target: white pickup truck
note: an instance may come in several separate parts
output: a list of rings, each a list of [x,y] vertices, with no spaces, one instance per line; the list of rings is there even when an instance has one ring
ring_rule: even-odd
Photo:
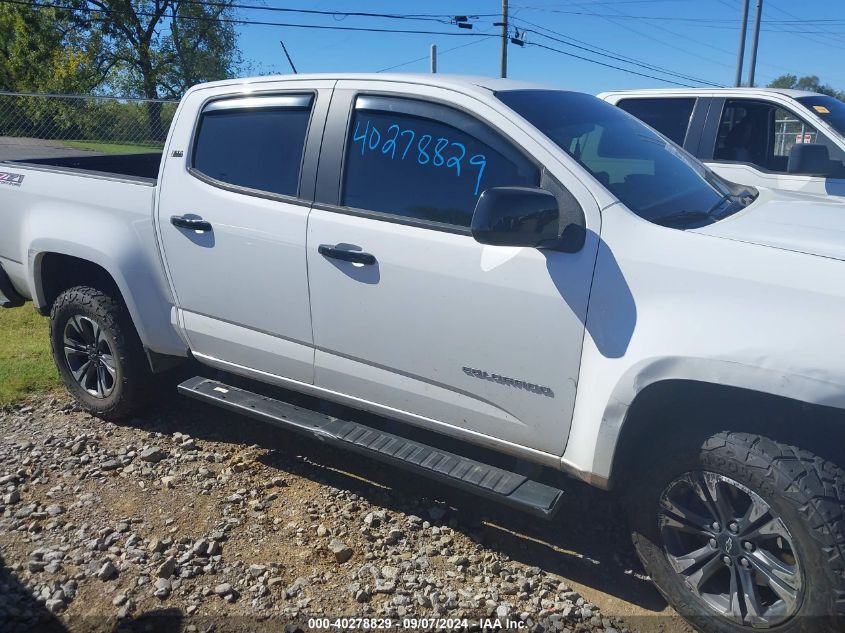
[[[806,91],[768,88],[728,88],[724,89],[668,89],[603,92],[599,98],[616,105],[639,118],[684,148],[726,179],[757,187],[766,187],[824,195],[845,196],[845,103],[831,96]]]
[[[178,389],[189,397],[306,434],[544,517],[552,517],[567,499],[551,470],[563,471],[599,487],[617,489],[626,504],[638,554],[666,599],[702,631],[721,633],[766,628],[788,633],[840,629],[845,611],[845,480],[843,451],[845,395],[845,202],[733,185],[625,112],[591,96],[508,81],[430,75],[300,76],[229,81],[193,87],[181,101],[160,161],[154,156],[6,162],[0,165],[0,256],[3,302],[12,305],[29,298],[50,319],[54,357],[68,389],[88,411],[109,418],[125,416],[150,399],[151,376],[189,357],[218,371],[184,381]],[[340,417],[284,401],[277,387],[336,403]]]

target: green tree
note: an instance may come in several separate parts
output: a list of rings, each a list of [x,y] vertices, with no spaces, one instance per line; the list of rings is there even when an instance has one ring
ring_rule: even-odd
[[[226,20],[234,15],[232,0],[53,0],[61,7],[0,3],[0,90],[23,92],[52,92],[68,94],[107,93],[151,99],[178,99],[192,84],[231,77],[238,71],[240,61],[234,27]],[[167,127],[162,123],[163,103],[151,102],[146,107],[148,139],[161,140]],[[45,105],[18,100],[32,113],[17,118],[36,128],[34,121],[63,118],[47,113]],[[67,104],[60,107],[69,111],[82,106]]]
[[[74,30],[68,12],[52,8],[36,8],[30,5],[0,4],[0,89],[8,91],[31,92],[87,93],[103,82],[111,69],[98,61],[96,52],[100,39],[94,34],[82,41]]]
[[[76,32],[83,37],[97,37],[101,43],[97,53],[99,63],[111,69],[105,81],[113,92],[150,99],[179,98],[191,84],[226,78],[236,73],[240,61],[234,27],[225,20],[233,15],[232,0],[201,2],[194,0],[69,0]],[[148,120],[151,134],[161,135],[161,103],[148,104]]]
[[[769,84],[768,87],[790,89],[795,89],[815,92],[835,97],[841,100],[845,100],[845,92],[839,91],[827,84],[823,84],[820,80],[818,76],[814,75],[799,77],[793,74],[785,74],[778,77]]]

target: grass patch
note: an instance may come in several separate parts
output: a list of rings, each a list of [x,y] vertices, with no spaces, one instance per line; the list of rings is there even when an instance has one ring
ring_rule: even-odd
[[[157,145],[121,144],[91,141],[61,141],[65,146],[79,150],[92,151],[107,154],[124,154],[145,153],[158,152],[162,151],[162,147]]]
[[[11,404],[24,399],[29,395],[50,390],[61,383],[54,365],[50,349],[48,320],[37,313],[30,302],[21,307],[10,309],[0,308],[0,406]]]

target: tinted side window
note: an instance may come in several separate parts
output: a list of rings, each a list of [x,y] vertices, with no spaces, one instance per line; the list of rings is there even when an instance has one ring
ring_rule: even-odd
[[[291,196],[297,196],[302,156],[310,115],[310,107],[284,107],[262,108],[239,108],[210,109],[202,114],[193,152],[193,167],[206,176],[225,183],[272,193]]]
[[[499,186],[538,186],[540,172],[531,162],[502,140],[488,143],[461,129],[430,119],[401,113],[356,109],[352,120],[347,142],[342,205],[351,207],[458,226],[469,226],[478,197],[486,189]],[[486,130],[485,141],[494,133],[474,121],[467,127]]]
[[[749,163],[769,171],[780,173],[787,173],[789,155],[795,145],[810,143],[824,143],[825,139],[815,128],[793,113],[774,104],[745,100],[727,100],[723,111],[716,143],[715,158],[719,160],[725,160]]]
[[[618,101],[617,106],[641,120],[679,145],[683,146],[693,110],[696,102],[696,98],[634,98]]]

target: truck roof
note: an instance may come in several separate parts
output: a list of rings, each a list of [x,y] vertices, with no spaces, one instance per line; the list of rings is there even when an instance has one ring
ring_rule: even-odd
[[[242,85],[253,85],[263,83],[286,81],[335,81],[346,80],[415,83],[423,85],[451,88],[467,92],[484,92],[521,89],[560,89],[553,86],[529,82],[480,76],[476,76],[436,73],[316,73],[312,74],[293,74],[273,75],[230,79],[195,85],[191,90]]]
[[[748,94],[776,94],[794,98],[819,95],[819,93],[801,90],[763,87],[734,87],[730,88],[689,88],[641,89],[605,91],[597,96],[601,98],[612,95],[664,96],[710,96]]]

